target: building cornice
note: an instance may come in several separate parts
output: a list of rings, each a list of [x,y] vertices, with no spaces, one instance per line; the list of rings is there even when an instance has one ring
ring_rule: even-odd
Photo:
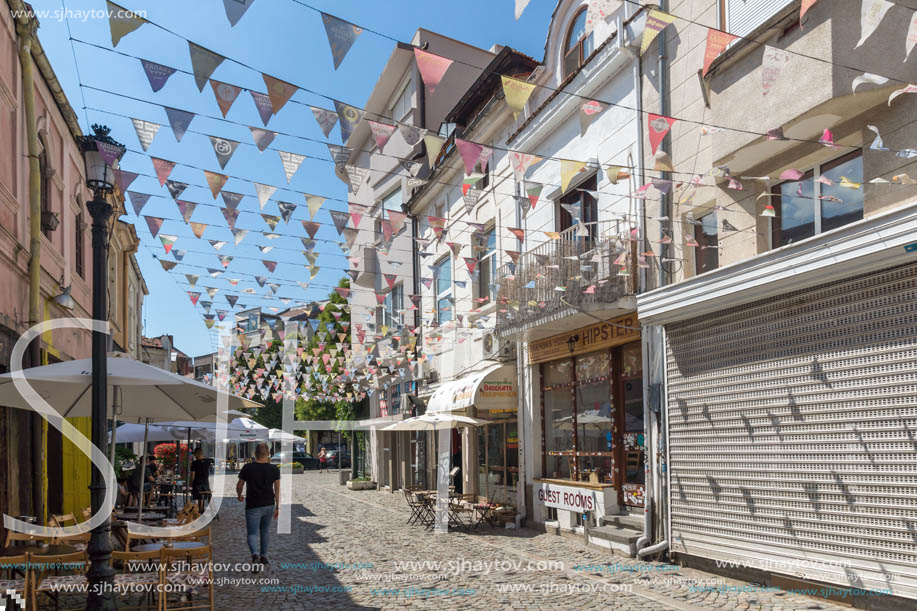
[[[656,289],[638,296],[638,314],[641,324],[667,324],[697,317],[779,294],[896,266],[911,261],[917,262],[917,253],[908,253],[903,246],[917,242],[917,199],[890,212],[853,223],[795,244],[782,247],[729,266],[696,276],[673,285]]]

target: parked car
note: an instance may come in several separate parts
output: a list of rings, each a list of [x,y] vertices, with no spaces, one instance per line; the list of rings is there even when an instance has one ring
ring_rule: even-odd
[[[333,468],[339,467],[344,468],[349,468],[351,465],[351,459],[349,451],[343,450],[344,451],[333,449],[335,450],[326,450],[326,466]]]
[[[292,457],[289,459],[285,458],[283,451],[275,454],[271,458],[271,463],[277,465],[288,462],[293,462],[300,463],[305,470],[316,469],[320,468],[318,459],[306,452],[293,452],[289,455]]]

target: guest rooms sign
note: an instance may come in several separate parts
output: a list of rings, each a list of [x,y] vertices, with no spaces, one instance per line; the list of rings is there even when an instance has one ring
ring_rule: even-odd
[[[535,482],[533,492],[537,503],[549,507],[580,513],[597,510],[598,506],[595,490],[566,486],[545,482]]]

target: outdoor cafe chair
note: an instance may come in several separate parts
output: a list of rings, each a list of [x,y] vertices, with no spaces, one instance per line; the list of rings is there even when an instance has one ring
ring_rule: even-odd
[[[72,553],[52,555],[29,554],[29,564],[30,596],[31,604],[29,608],[35,610],[39,609],[39,595],[43,594],[52,599],[56,610],[63,611],[60,606],[61,599],[73,596],[81,598],[87,594],[88,588],[88,580],[85,573],[89,566],[86,551],[80,551]],[[71,609],[85,609],[85,600],[82,605]]]
[[[163,584],[173,586],[163,593],[161,611],[188,611],[196,609],[214,609],[213,573],[212,568],[212,545],[201,546],[203,547],[179,549],[164,547],[161,551],[161,556],[163,575]]]
[[[146,552],[112,551],[112,565],[120,565],[120,572],[115,574],[114,581],[115,585],[149,586],[140,601],[148,601],[148,604],[135,606],[126,606],[120,603],[118,609],[135,609],[152,608],[152,602],[155,598],[157,611],[162,608],[162,592],[158,587],[163,581],[161,555],[160,549]],[[128,591],[121,591],[122,599],[129,595]],[[150,570],[151,566],[156,566],[156,570]]]
[[[424,511],[423,503],[416,497],[414,490],[408,488],[404,488],[403,491],[406,501],[412,513],[407,522],[408,525],[423,523]]]
[[[8,530],[4,546],[5,550],[9,548],[16,542],[23,542],[27,544],[33,544],[50,543],[52,538],[39,535],[32,535],[24,533],[16,532],[12,530]]]
[[[8,600],[13,596],[7,593],[12,592],[17,596],[21,597],[23,601],[27,600],[28,580],[28,573],[25,569],[28,559],[28,554],[23,554],[18,556],[12,556],[0,557],[0,601]],[[14,603],[6,605],[12,610],[20,607]]]
[[[87,530],[75,535],[57,536],[52,538],[51,543],[54,544],[73,545],[85,549],[89,542],[91,535],[91,531]],[[55,528],[61,528],[67,526],[78,526],[79,524],[71,513],[70,514],[54,515],[49,519],[48,526]],[[73,524],[66,524],[67,521],[73,521]]]

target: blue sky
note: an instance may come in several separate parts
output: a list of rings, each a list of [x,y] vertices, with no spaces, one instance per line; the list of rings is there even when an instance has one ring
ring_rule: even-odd
[[[137,57],[191,72],[188,46],[185,40],[148,23],[124,38],[113,53],[107,18],[58,20],[42,18],[38,36],[85,132],[92,123],[108,124],[114,137],[129,147],[121,167],[142,174],[129,189],[152,195],[141,214],[167,218],[160,233],[180,236],[173,248],[188,250],[182,263],[209,268],[221,268],[208,239],[230,242],[218,253],[237,256],[222,277],[211,279],[206,270],[178,265],[172,274],[164,271],[152,255],[168,259],[159,239],[152,237],[146,223],[131,212],[122,219],[135,224],[142,243],[137,256],[149,289],[143,314],[145,335],[174,334],[177,348],[193,356],[216,350],[216,332],[206,330],[200,305],[192,307],[186,281],[178,272],[200,274],[198,285],[231,289],[225,278],[242,278],[235,291],[249,286],[264,292],[247,274],[265,275],[282,283],[277,295],[305,301],[324,298],[348,265],[333,228],[323,227],[317,235],[320,272],[305,291],[296,282],[309,280],[299,236],[306,235],[299,221],[308,217],[302,191],[347,200],[346,186],[334,176],[331,162],[306,158],[288,188],[277,151],[255,149],[248,126],[263,127],[249,92],[240,93],[224,122],[211,118],[222,116],[209,85],[200,93],[191,75],[177,71],[159,92],[153,93]],[[191,41],[256,69],[226,61],[212,74],[214,79],[262,92],[266,90],[260,71],[362,108],[395,43],[368,31],[360,36],[336,72],[319,13],[291,0],[257,0],[234,28],[226,18],[222,0],[121,1],[127,9],[147,11],[147,19]],[[460,2],[389,0],[384,1],[308,0],[313,7],[408,43],[419,26],[484,48],[503,43],[541,60],[554,0],[532,0],[519,22],[514,20],[513,0],[464,0]],[[195,239],[168,193],[155,178],[149,155],[179,162],[169,178],[195,185],[206,185],[200,168],[282,188],[272,198],[298,205],[290,224],[281,223],[275,231],[283,236],[273,241],[251,232],[237,248],[223,218],[208,188],[190,185],[180,198],[199,204],[190,220],[222,226],[207,228],[202,240]],[[337,126],[326,140],[306,106],[289,102],[266,127],[291,136],[278,135],[270,147],[328,160],[327,146],[290,136],[341,143]],[[254,213],[280,214],[273,200],[261,211],[251,183],[230,178],[223,189],[245,194],[237,227],[267,232],[268,226]],[[105,0],[32,0],[35,10],[106,10]],[[162,105],[198,113],[181,142],[176,143]],[[221,171],[206,133],[242,143]],[[130,117],[162,124],[147,154],[143,154]],[[299,90],[292,100],[333,109],[328,100]],[[314,220],[331,226],[328,209],[345,210],[342,201],[327,201]],[[271,305],[253,296],[243,294],[238,301],[251,305]],[[258,258],[278,261],[276,272],[269,274]],[[217,292],[212,309],[229,309],[224,297]],[[264,255],[258,244],[276,247]],[[106,89],[120,96],[88,88]]]

